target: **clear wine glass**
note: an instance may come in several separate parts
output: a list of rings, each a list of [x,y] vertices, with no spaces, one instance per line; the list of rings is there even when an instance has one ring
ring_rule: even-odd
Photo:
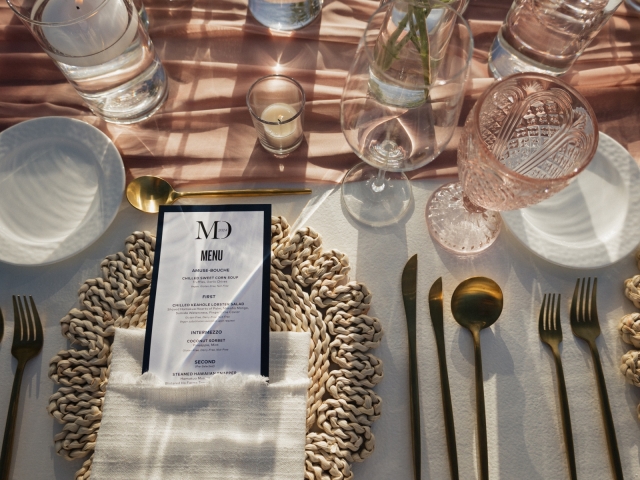
[[[388,225],[398,221],[408,210],[412,197],[409,181],[403,172],[421,167],[436,158],[448,144],[458,123],[473,47],[472,33],[466,21],[455,9],[460,0],[452,1],[448,6],[442,3],[396,0],[380,7],[370,19],[359,45],[345,84],[341,102],[341,126],[347,142],[364,163],[359,163],[346,174],[342,183],[342,200],[350,214],[363,223],[374,226]]]
[[[597,150],[599,134],[597,121],[591,106],[581,94],[561,80],[544,74],[522,73],[510,76],[494,83],[483,93],[468,116],[458,145],[458,158],[459,182],[444,185],[434,192],[427,205],[426,215],[428,227],[433,238],[448,250],[460,254],[477,253],[489,247],[498,236],[501,224],[500,211],[519,209],[538,203],[565,188],[589,163]]]

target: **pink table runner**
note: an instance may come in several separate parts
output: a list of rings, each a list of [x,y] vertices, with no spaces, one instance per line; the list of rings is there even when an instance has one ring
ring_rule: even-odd
[[[134,126],[110,125],[93,116],[61,74],[4,2],[0,2],[0,130],[27,119],[50,115],[80,118],[104,131],[115,143],[122,154],[129,177],[147,174],[161,175],[177,184],[196,183],[339,181],[345,171],[357,162],[340,130],[339,103],[345,77],[366,22],[378,4],[370,0],[326,0],[321,16],[305,29],[289,34],[273,33],[261,25],[248,13],[246,0],[147,0],[145,4],[151,21],[150,35],[170,78],[170,95],[165,106],[149,120]],[[601,130],[616,139],[640,161],[640,18],[627,11],[623,4],[564,79],[576,87],[589,99],[597,115]],[[276,72],[292,76],[302,84],[308,97],[305,115],[305,141],[297,151],[283,159],[276,159],[259,146],[245,103],[247,89],[260,76]],[[470,22],[476,43],[470,83],[460,121],[461,126],[475,100],[491,81],[487,66],[487,53],[510,4],[510,0],[472,0],[465,16]],[[455,151],[458,139],[455,135],[446,151],[431,165],[410,174],[414,178],[455,173]]]

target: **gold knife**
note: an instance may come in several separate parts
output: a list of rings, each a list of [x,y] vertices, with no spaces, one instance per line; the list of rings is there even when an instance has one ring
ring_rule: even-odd
[[[401,285],[407,323],[409,346],[410,376],[410,399],[412,439],[414,470],[414,480],[420,480],[421,476],[420,409],[418,376],[417,365],[416,332],[417,264],[417,254],[409,259],[404,268],[402,275],[402,280]]]
[[[433,284],[430,289],[428,298],[430,314],[435,335],[440,371],[440,378],[443,407],[445,418],[445,429],[450,469],[451,478],[455,480],[459,480],[458,464],[452,404],[448,376],[445,351],[443,317],[443,301],[442,278],[440,277]]]

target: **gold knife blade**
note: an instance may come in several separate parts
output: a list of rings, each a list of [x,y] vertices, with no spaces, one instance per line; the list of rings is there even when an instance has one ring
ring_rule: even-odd
[[[459,479],[457,452],[453,414],[446,359],[444,337],[443,312],[443,297],[442,278],[440,277],[433,284],[430,289],[428,299],[430,314],[435,335],[439,364],[442,400],[445,419],[445,430],[448,452],[451,478],[455,480]]]
[[[417,286],[417,253],[407,261],[402,274],[402,280],[401,285],[407,323],[409,346],[410,382],[410,398],[411,420],[412,439],[414,470],[414,480],[420,480],[421,476],[420,410],[419,391],[417,364],[416,329],[416,308]]]

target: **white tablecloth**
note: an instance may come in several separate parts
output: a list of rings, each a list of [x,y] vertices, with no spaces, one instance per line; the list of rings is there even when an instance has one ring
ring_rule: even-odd
[[[537,319],[543,292],[561,293],[564,340],[562,351],[580,479],[606,480],[611,476],[591,356],[585,343],[571,335],[568,319],[569,303],[577,275],[598,276],[598,301],[602,335],[598,340],[626,479],[640,477],[640,428],[635,411],[640,399],[640,389],[627,385],[618,371],[619,358],[627,349],[615,329],[621,316],[636,309],[623,295],[622,281],[638,272],[631,255],[611,267],[585,272],[555,266],[531,254],[505,230],[493,248],[475,258],[458,258],[433,245],[423,217],[426,201],[440,181],[413,182],[415,202],[410,213],[398,225],[382,228],[365,227],[352,220],[342,208],[338,188],[323,200],[321,194],[330,187],[313,185],[316,205],[304,209],[307,198],[282,197],[274,200],[273,213],[284,216],[292,223],[303,212],[301,224],[313,227],[322,235],[324,246],[348,253],[353,268],[351,277],[368,285],[373,294],[371,314],[381,319],[386,333],[380,348],[374,352],[384,361],[384,379],[376,390],[383,400],[382,417],[373,427],[377,448],[370,458],[354,467],[355,479],[413,479],[409,416],[407,332],[400,288],[401,271],[407,259],[418,252],[418,348],[421,402],[423,479],[441,480],[449,477],[435,343],[427,306],[427,291],[436,277],[443,276],[445,304],[445,339],[453,402],[461,479],[476,479],[474,362],[471,336],[457,326],[450,313],[450,296],[458,283],[469,276],[482,275],[495,279],[505,292],[505,310],[495,326],[482,332],[483,359],[491,478],[512,479],[562,479],[567,474],[556,390],[555,370],[551,354],[538,338]],[[124,238],[134,230],[155,230],[156,216],[141,214],[124,203],[113,225],[95,244],[67,261],[44,267],[17,267],[0,264],[0,305],[8,321],[0,349],[0,425],[4,425],[15,362],[10,353],[13,324],[11,294],[33,294],[46,327],[43,353],[28,364],[25,374],[15,442],[13,478],[30,480],[71,479],[82,461],[68,462],[55,455],[52,438],[61,429],[46,412],[47,400],[55,388],[47,375],[49,359],[67,343],[60,334],[59,321],[77,301],[76,291],[85,279],[95,277],[102,257],[121,250]]]

